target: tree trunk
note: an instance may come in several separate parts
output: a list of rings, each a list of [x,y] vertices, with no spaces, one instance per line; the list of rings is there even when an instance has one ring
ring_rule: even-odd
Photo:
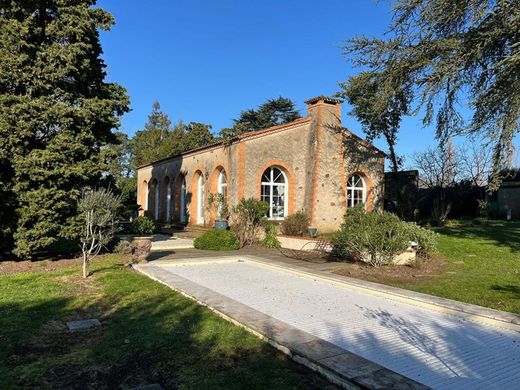
[[[87,264],[87,255],[85,252],[83,255],[83,278],[87,278],[88,277]]]
[[[392,172],[397,173],[399,169],[399,164],[397,160],[397,157],[395,153],[394,147],[390,142],[389,145],[389,151],[391,164],[391,168]]]

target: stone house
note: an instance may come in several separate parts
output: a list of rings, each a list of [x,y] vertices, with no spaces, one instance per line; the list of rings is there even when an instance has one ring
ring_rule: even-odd
[[[346,209],[362,202],[368,210],[382,209],[384,200],[384,153],[341,126],[341,102],[336,99],[320,96],[306,101],[308,113],[307,117],[285,124],[240,135],[229,140],[217,142],[165,159],[138,168],[138,202],[142,208],[141,214],[146,213],[159,221],[186,224],[211,225],[217,216],[215,210],[210,210],[207,200],[210,193],[222,193],[231,207],[244,198],[255,198],[265,200],[269,205],[268,219],[281,220],[297,211],[304,211],[310,216],[311,225],[322,232],[336,230],[341,223]]]

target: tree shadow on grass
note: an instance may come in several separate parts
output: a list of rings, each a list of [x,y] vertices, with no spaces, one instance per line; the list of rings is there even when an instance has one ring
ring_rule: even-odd
[[[493,284],[490,289],[497,291],[505,293],[508,293],[513,298],[520,299],[520,286],[518,285],[513,285],[509,284],[507,285],[503,285]]]
[[[477,225],[466,225],[458,227],[446,227],[436,230],[440,233],[449,237],[464,238],[476,238],[488,240],[493,242],[497,245],[509,248],[513,251],[516,252],[520,251],[520,222],[512,221],[491,221],[487,224]]]
[[[321,388],[329,386],[323,379],[296,364],[241,328],[233,326],[211,312],[165,287],[142,276],[116,267],[108,267],[99,271],[98,280],[106,286],[103,296],[98,295],[77,307],[77,298],[53,297],[32,303],[18,302],[11,304],[0,304],[0,345],[3,352],[0,356],[0,387],[46,388],[67,389],[82,388],[116,389],[154,383],[160,384],[164,389],[177,388],[182,385],[192,388]],[[85,315],[98,317],[103,326],[82,332],[70,332],[65,326],[65,320],[84,319]]]

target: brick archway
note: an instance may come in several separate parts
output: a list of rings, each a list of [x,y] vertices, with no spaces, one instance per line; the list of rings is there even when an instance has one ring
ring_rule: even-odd
[[[218,189],[218,181],[220,173],[223,172],[226,178],[227,183],[229,188],[229,183],[230,179],[227,167],[226,165],[218,161],[210,176],[209,185],[209,193],[213,194],[217,193]],[[216,214],[216,210],[212,206],[210,213],[210,217],[209,215],[211,225],[215,221],[217,216]],[[229,190],[226,193],[226,198],[225,200],[229,207]]]
[[[205,224],[205,220],[204,211],[206,200],[206,180],[202,168],[197,168],[194,172],[192,176],[190,188],[191,194],[190,198],[189,213],[189,224]],[[199,178],[202,178],[202,199],[199,199]],[[201,204],[200,206],[199,201]]]

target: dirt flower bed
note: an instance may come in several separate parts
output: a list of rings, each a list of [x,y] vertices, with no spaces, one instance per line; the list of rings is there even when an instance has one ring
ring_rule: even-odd
[[[71,259],[57,259],[35,260],[5,261],[0,261],[0,275],[16,274],[26,272],[50,272],[73,266],[78,266],[82,264],[80,258],[73,258]],[[98,257],[101,259],[105,255]]]
[[[361,263],[345,263],[331,271],[335,274],[357,278],[373,282],[388,284],[392,284],[392,282],[407,282],[430,279],[437,277],[442,274],[446,266],[446,261],[440,257],[434,257],[426,260],[419,260],[418,265],[413,267],[411,266],[392,266],[374,267]]]

